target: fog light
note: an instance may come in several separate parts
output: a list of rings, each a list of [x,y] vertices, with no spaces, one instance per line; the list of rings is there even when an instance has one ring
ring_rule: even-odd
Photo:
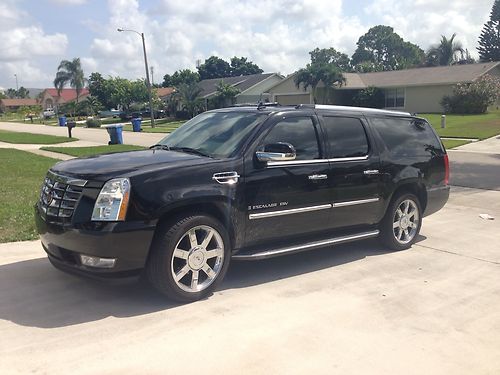
[[[116,260],[116,258],[103,258],[84,255],[80,255],[80,257],[82,265],[90,267],[103,268],[110,268],[114,267]]]

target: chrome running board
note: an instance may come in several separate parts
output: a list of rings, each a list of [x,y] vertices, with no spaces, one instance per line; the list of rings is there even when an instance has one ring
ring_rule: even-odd
[[[258,260],[270,258],[278,256],[291,254],[310,250],[321,247],[349,242],[357,240],[372,238],[379,236],[379,230],[374,230],[372,231],[359,233],[357,234],[331,238],[299,245],[267,250],[261,252],[236,254],[232,256],[232,259],[237,260]]]

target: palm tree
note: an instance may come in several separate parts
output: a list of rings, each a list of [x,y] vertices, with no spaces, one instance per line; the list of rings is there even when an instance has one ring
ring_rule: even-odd
[[[431,47],[427,53],[427,65],[432,66],[444,66],[451,65],[459,60],[459,58],[457,58],[457,54],[463,54],[464,50],[460,42],[455,42],[456,33],[454,33],[450,39],[443,35],[442,35],[440,43]]]
[[[240,92],[239,89],[229,84],[225,84],[222,79],[217,85],[216,88],[215,100],[217,101],[218,107],[222,108],[223,107],[229,104],[230,105],[234,104],[235,98]]]
[[[304,90],[306,90],[310,85],[314,103],[317,103],[316,88],[321,81],[325,85],[326,93],[324,96],[324,101],[326,101],[329,92],[332,87],[340,87],[346,82],[345,78],[338,67],[332,64],[308,64],[306,67],[301,69],[297,72],[294,80],[298,89],[302,83]]]
[[[180,101],[183,107],[188,113],[191,118],[195,116],[196,114],[203,106],[202,98],[200,96],[202,89],[194,82],[189,84],[183,83],[178,86],[174,94],[174,98]]]
[[[54,81],[54,85],[57,90],[59,95],[62,89],[68,84],[77,91],[76,101],[78,104],[79,97],[82,90],[86,82],[79,58],[75,58],[71,61],[67,60],[62,60],[58,68]]]

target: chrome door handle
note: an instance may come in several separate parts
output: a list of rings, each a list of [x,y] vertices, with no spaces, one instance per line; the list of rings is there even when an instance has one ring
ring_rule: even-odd
[[[312,175],[309,175],[308,178],[310,180],[323,180],[328,178],[329,177],[325,174],[316,174]]]
[[[375,175],[380,174],[379,170],[365,170],[363,173],[366,175]]]

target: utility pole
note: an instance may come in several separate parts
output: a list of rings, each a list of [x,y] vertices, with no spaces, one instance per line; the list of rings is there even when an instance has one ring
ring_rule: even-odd
[[[16,82],[16,91],[20,90],[19,89],[18,84],[18,79],[17,74],[14,74]],[[16,94],[17,96],[17,93]]]
[[[154,88],[154,67],[152,66],[150,67],[151,75],[151,84]]]
[[[129,29],[125,29],[119,28],[116,30],[119,32],[129,31],[127,32],[133,32],[137,34],[141,37],[143,46],[144,61],[145,65],[146,76],[146,80],[149,96],[150,115],[151,117],[151,127],[153,128],[155,127],[154,114],[153,106],[152,101],[152,87],[149,75],[149,70],[148,66],[146,50],[144,33]]]

